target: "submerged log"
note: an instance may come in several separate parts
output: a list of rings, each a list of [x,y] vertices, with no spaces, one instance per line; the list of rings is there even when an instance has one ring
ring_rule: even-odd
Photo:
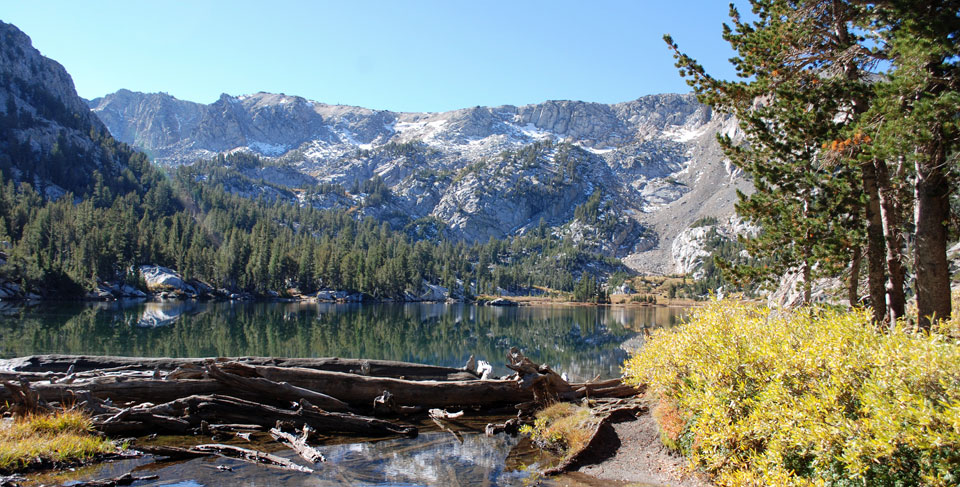
[[[159,478],[157,475],[151,475],[138,477],[131,474],[133,473],[127,473],[117,477],[107,479],[82,481],[71,483],[71,487],[110,487],[130,485],[135,482],[151,480],[155,480]]]
[[[204,444],[186,448],[163,446],[145,446],[137,447],[140,451],[154,455],[167,457],[173,460],[177,460],[216,455],[271,467],[306,473],[313,473],[313,469],[295,463],[287,459],[261,451],[223,444]]]
[[[224,457],[233,458],[261,465],[306,473],[313,473],[313,469],[295,463],[285,458],[259,451],[223,444],[205,444],[192,447],[191,449],[200,452],[211,452]]]

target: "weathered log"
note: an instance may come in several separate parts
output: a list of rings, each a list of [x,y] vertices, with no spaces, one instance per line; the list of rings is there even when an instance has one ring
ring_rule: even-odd
[[[423,411],[423,407],[417,406],[404,406],[398,404],[392,394],[388,391],[383,391],[380,396],[374,397],[373,406],[373,411],[375,415],[407,415],[419,413]]]
[[[192,447],[191,450],[202,452],[211,452],[224,457],[233,458],[248,462],[282,469],[308,473],[314,472],[313,469],[295,463],[285,458],[259,451],[223,444],[205,444]]]
[[[14,404],[14,412],[21,414],[25,414],[42,411],[50,411],[50,407],[37,391],[33,389],[30,383],[21,379],[19,384],[15,384],[10,381],[3,381],[4,390],[11,396],[11,400]]]
[[[304,399],[327,411],[342,412],[347,412],[352,410],[349,405],[329,395],[298,387],[285,382],[275,382],[267,379],[251,376],[244,376],[224,371],[212,362],[205,367],[210,377],[230,387],[270,398],[276,401],[298,402]],[[233,364],[231,370],[235,371],[245,366],[238,364]]]
[[[221,362],[241,362],[252,365],[269,365],[281,367],[293,367],[349,373],[355,373],[369,376],[403,378],[414,380],[463,380],[480,377],[475,373],[457,368],[384,360],[355,359],[339,358],[283,358],[261,357],[207,358],[156,358],[49,354],[51,355],[37,355],[0,360],[0,370],[7,371],[44,372],[66,372],[72,364],[76,372],[117,368],[152,371],[156,369],[172,371],[187,364],[191,364],[200,367],[210,360]]]
[[[447,411],[442,409],[438,409],[434,408],[429,410],[428,413],[431,418],[438,419],[454,419],[462,417],[464,415],[464,411],[459,411],[455,413],[451,413]]]
[[[333,397],[349,405],[360,408],[369,408],[383,391],[390,391],[398,406],[418,406],[428,408],[444,408],[461,406],[481,408],[532,401],[536,398],[533,390],[521,388],[516,380],[416,381],[305,369],[229,363],[221,363],[216,367],[221,371],[241,377],[265,379],[274,383],[288,383],[283,388],[290,394],[285,399],[304,394],[303,389]],[[217,394],[256,399],[273,393],[264,388],[270,383],[259,381],[246,381],[254,390],[227,385],[217,379],[183,380],[159,380],[148,378],[127,378],[121,377],[100,377],[70,384],[52,384],[38,383],[31,385],[42,400],[63,402],[73,400],[78,391],[87,390],[94,397],[101,399],[111,398],[114,403],[133,402],[166,402],[187,396]],[[589,384],[556,384],[559,379],[553,371],[543,373],[538,370],[529,376],[541,377],[545,384],[562,399],[573,400],[584,396],[599,397],[606,395],[627,396],[636,393],[630,387],[619,385],[619,381],[607,381]],[[14,399],[9,391],[0,391],[0,401]],[[308,398],[312,402],[322,396],[317,395]],[[531,364],[524,364],[521,369],[529,368]]]
[[[485,407],[522,402],[534,398],[531,391],[521,389],[515,380],[419,381],[381,377],[371,377],[352,374],[291,367],[251,366],[261,377],[277,382],[283,382],[333,396],[353,406],[360,407],[370,407],[374,398],[389,390],[399,405],[414,405],[429,408],[441,408],[461,406]],[[233,364],[221,364],[223,371],[231,372],[237,367]]]
[[[537,364],[525,357],[516,347],[512,347],[507,355],[507,367],[517,372],[521,387],[532,391],[535,402],[545,403],[568,396],[576,390],[568,382],[546,365]]]
[[[323,432],[354,433],[370,436],[388,436],[397,435],[414,436],[418,433],[414,426],[400,425],[377,419],[348,413],[328,412],[311,405],[307,400],[301,401],[299,410],[294,411],[286,410],[233,397],[214,395],[203,396],[199,394],[146,409],[143,413],[176,416],[187,416],[187,420],[198,427],[201,420],[209,422],[224,422],[260,425],[269,428],[279,421],[287,422],[300,430],[305,425]]]
[[[319,451],[307,444],[308,439],[311,435],[311,428],[305,424],[300,435],[296,436],[283,431],[279,428],[280,422],[277,427],[271,429],[270,433],[273,438],[296,452],[300,456],[311,463],[324,462],[325,458]]]
[[[69,384],[54,384],[36,383],[31,385],[42,400],[49,402],[63,402],[71,401],[78,391],[85,390],[98,399],[110,399],[115,403],[164,402],[191,395],[206,394],[217,394],[235,392],[214,379],[169,381],[144,378],[128,378],[120,376],[111,376],[79,381]],[[13,399],[13,395],[8,391],[0,391],[0,402]]]

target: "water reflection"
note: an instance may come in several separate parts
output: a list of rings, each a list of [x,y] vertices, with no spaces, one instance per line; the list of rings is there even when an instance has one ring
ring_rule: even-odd
[[[331,356],[388,359],[462,367],[471,353],[495,365],[495,374],[506,374],[502,359],[509,347],[516,346],[533,359],[567,373],[572,380],[586,380],[598,375],[611,377],[619,375],[619,366],[628,355],[623,342],[636,343],[644,328],[673,325],[682,315],[684,310],[672,308],[622,308],[547,306],[508,308],[484,307],[462,304],[400,304],[123,302],[115,303],[73,303],[10,307],[0,310],[0,356],[7,357],[44,353],[183,357],[248,355],[306,357]]]
[[[497,308],[457,304],[380,304],[125,302],[117,303],[0,306],[0,356],[8,357],[42,353],[56,353],[147,356],[333,356],[390,359],[461,367],[471,353],[494,364],[497,374],[508,373],[502,365],[505,351],[515,345],[536,361],[547,363],[576,380],[616,376],[629,348],[641,345],[645,328],[676,325],[686,310],[665,308],[626,308],[553,306]],[[481,433],[484,421],[458,430],[459,437],[447,432],[424,431],[418,438],[320,445],[327,459],[314,474],[291,473],[222,458],[204,458],[181,462],[154,462],[149,458],[119,461],[32,479],[37,484],[61,484],[65,481],[114,477],[135,469],[134,476],[157,474],[159,479],[137,485],[194,487],[230,484],[245,485],[341,486],[352,485],[462,485],[519,486],[542,481],[520,467],[537,462],[528,446],[502,434],[490,439]],[[295,454],[271,441],[260,447],[295,460]]]
[[[476,433],[465,433],[459,438],[447,432],[428,432],[417,437],[371,442],[317,446],[326,458],[326,462],[313,465],[314,473],[292,472],[220,457],[208,457],[176,462],[163,461],[155,462],[152,456],[101,464],[72,472],[33,476],[27,484],[68,484],[78,481],[116,477],[131,471],[135,477],[158,476],[153,480],[137,482],[141,486],[172,486],[265,485],[342,487],[353,486],[449,486],[463,485],[514,486],[528,485],[536,469],[540,454],[526,441],[505,435],[490,437]],[[254,446],[305,465],[304,461],[289,450],[272,443]],[[533,467],[520,469],[520,464]]]

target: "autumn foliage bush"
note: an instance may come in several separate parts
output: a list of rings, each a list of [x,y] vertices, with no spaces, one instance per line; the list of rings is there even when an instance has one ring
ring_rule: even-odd
[[[636,384],[645,383],[661,404],[665,442],[681,450],[696,467],[711,474],[718,485],[789,486],[960,486],[960,344],[947,330],[916,333],[899,326],[892,330],[875,327],[867,312],[811,308],[787,311],[731,302],[715,302],[697,310],[684,326],[659,331],[623,368],[628,380]]]

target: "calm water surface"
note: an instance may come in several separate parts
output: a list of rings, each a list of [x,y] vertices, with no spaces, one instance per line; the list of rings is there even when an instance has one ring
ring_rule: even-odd
[[[615,378],[627,353],[622,344],[637,344],[644,328],[675,325],[685,311],[679,308],[628,308],[569,306],[547,306],[503,308],[456,304],[338,304],[316,303],[175,302],[74,303],[0,307],[0,358],[46,353],[187,357],[230,356],[329,357],[384,359],[462,367],[471,354],[494,365],[497,375],[509,372],[503,366],[506,351],[515,345],[534,361],[545,363],[569,375],[571,380],[586,380],[598,375]]]
[[[515,345],[534,361],[545,363],[576,381],[620,376],[620,366],[630,351],[641,345],[644,329],[678,324],[687,310],[676,308],[640,308],[549,306],[499,308],[457,304],[386,304],[131,302],[44,304],[0,307],[0,358],[45,353],[188,357],[219,356],[347,357],[396,360],[462,367],[471,354],[492,364],[496,375],[509,373],[503,365],[506,351]],[[334,439],[320,447],[328,459],[314,475],[292,474],[224,459],[199,459],[176,463],[157,463],[148,458],[99,465],[64,476],[36,479],[44,483],[107,477],[137,469],[136,475],[158,474],[161,479],[140,484],[161,486],[266,485],[525,485],[534,480],[523,467],[543,461],[524,440],[503,435],[488,439],[481,431],[487,419],[448,425],[458,433],[429,431],[429,424],[418,438],[365,441]],[[296,459],[294,454],[269,441],[258,447]],[[232,473],[217,469],[217,464],[231,467]]]

